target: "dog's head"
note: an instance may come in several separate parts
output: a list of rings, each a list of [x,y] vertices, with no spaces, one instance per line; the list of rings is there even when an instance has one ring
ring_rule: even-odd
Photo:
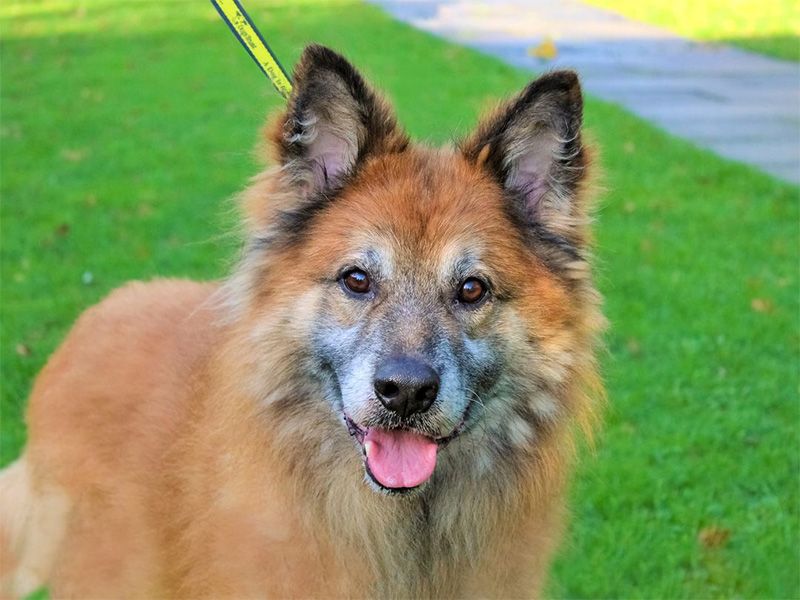
[[[328,49],[314,45],[306,50],[296,69],[289,107],[271,130],[271,141],[278,168],[261,177],[247,193],[250,241],[236,285],[237,302],[245,303],[254,342],[253,363],[258,363],[259,348],[282,355],[282,362],[271,359],[257,377],[315,381],[319,394],[295,390],[281,402],[313,404],[337,420],[342,440],[349,434],[363,453],[367,478],[381,490],[408,490],[422,485],[433,475],[439,454],[459,451],[471,454],[479,467],[490,467],[497,457],[531,448],[540,432],[571,413],[580,372],[591,371],[591,344],[599,321],[587,264],[586,213],[583,198],[589,156],[581,141],[582,99],[577,76],[563,71],[544,75],[485,119],[472,135],[453,148],[435,150],[412,145],[389,108],[345,59]]]

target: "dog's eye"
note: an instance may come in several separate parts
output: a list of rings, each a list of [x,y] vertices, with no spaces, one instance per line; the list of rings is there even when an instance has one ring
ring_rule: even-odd
[[[459,302],[467,304],[474,304],[480,302],[486,294],[487,286],[484,282],[477,278],[472,277],[465,280],[461,285],[458,294],[458,298]]]
[[[352,292],[358,294],[365,294],[370,291],[371,283],[368,275],[364,271],[357,269],[351,269],[343,274],[342,281],[345,287]]]

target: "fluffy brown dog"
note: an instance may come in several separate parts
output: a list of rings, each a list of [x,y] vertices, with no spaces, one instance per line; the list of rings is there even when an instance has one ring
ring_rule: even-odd
[[[296,67],[293,96],[270,136],[278,166],[258,176],[243,196],[248,238],[239,268],[222,285],[170,280],[129,284],[86,312],[37,379],[28,411],[29,441],[23,457],[0,476],[6,593],[20,594],[47,583],[54,597],[536,597],[559,533],[574,424],[586,426],[593,410],[589,390],[599,391],[593,355],[602,320],[588,262],[586,179],[589,159],[581,140],[582,100],[577,76],[569,72],[547,73],[491,115],[454,150],[413,146],[387,107],[346,60],[326,48],[311,46]]]

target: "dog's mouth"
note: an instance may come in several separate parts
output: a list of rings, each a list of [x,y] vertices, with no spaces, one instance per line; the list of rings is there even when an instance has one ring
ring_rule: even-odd
[[[422,485],[430,479],[435,469],[438,451],[458,436],[464,430],[469,410],[469,406],[461,421],[451,433],[444,437],[435,438],[410,429],[386,429],[375,427],[361,427],[345,414],[344,419],[349,432],[361,445],[367,475],[374,483],[385,491],[396,492],[410,491]]]

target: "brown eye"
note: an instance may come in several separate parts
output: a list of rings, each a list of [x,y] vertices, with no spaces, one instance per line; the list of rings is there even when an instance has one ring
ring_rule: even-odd
[[[469,278],[462,283],[458,293],[458,300],[463,303],[468,304],[474,304],[482,300],[486,292],[486,284],[477,278]]]
[[[347,289],[356,294],[364,294],[370,291],[370,287],[371,283],[368,275],[363,271],[357,269],[353,269],[348,271],[342,276],[342,280]]]

